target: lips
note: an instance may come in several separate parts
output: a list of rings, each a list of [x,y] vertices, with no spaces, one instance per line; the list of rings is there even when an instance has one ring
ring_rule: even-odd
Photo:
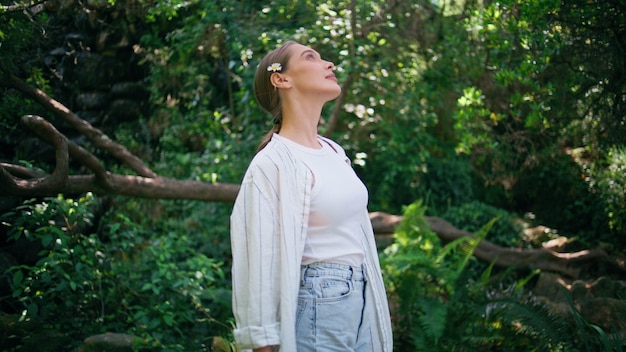
[[[331,75],[326,76],[326,79],[331,79],[335,81],[337,81],[337,79],[335,75],[333,74],[329,74]]]

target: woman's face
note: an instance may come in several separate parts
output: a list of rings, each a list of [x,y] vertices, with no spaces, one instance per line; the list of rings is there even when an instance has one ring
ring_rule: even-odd
[[[319,53],[306,46],[299,44],[294,44],[289,48],[290,52],[288,67],[284,74],[288,76],[290,80],[292,88],[307,94],[318,94],[329,100],[335,99],[341,93],[341,88],[333,72],[334,68],[333,63],[322,59]]]

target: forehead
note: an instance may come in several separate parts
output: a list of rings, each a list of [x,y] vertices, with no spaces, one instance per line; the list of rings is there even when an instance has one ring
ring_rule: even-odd
[[[290,57],[295,58],[300,56],[306,52],[312,52],[319,55],[315,50],[310,47],[300,44],[294,44],[289,47],[290,55]]]

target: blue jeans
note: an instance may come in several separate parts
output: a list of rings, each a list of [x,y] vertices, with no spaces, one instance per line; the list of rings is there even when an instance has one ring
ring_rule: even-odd
[[[371,324],[365,313],[365,289],[366,281],[364,275],[363,268],[333,263],[314,263],[301,267],[301,278],[296,319],[297,352],[311,352],[315,351],[332,352],[362,352],[371,350]]]

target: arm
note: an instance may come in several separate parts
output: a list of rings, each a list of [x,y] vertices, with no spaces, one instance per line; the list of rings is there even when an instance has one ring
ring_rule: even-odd
[[[280,344],[280,320],[279,316],[280,280],[280,256],[277,249],[280,245],[279,234],[277,234],[276,218],[278,201],[270,178],[261,170],[253,168],[244,179],[231,216],[231,242],[233,261],[232,274],[233,286],[233,312],[236,320],[235,339],[239,347],[243,349],[259,348],[257,346],[271,346]]]

